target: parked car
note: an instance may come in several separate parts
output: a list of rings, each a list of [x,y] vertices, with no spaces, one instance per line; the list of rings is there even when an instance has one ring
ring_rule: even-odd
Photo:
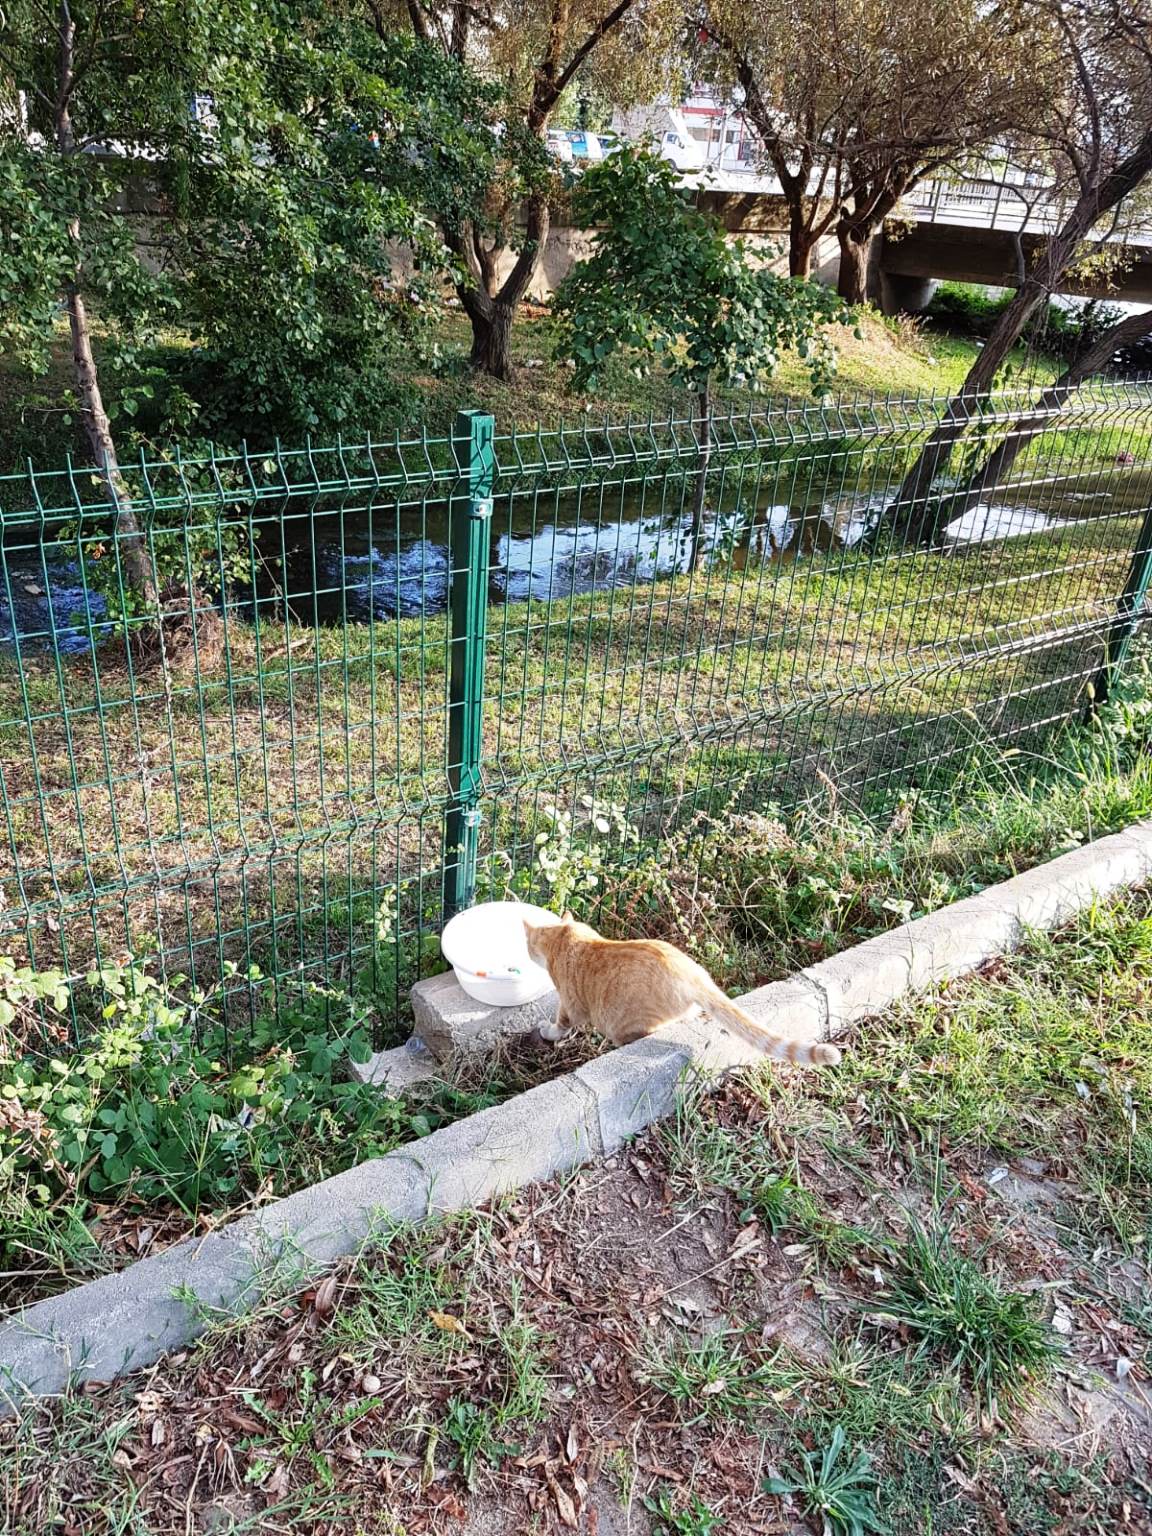
[[[549,129],[547,133],[546,142],[549,152],[562,162],[570,164],[575,158],[572,144],[568,134],[565,130],[557,129]]]

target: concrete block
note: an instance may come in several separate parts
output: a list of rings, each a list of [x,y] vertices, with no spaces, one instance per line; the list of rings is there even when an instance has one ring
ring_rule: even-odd
[[[513,1008],[498,1008],[478,1002],[463,991],[452,973],[448,972],[419,982],[412,990],[411,997],[415,1018],[414,1031],[438,1060],[449,1061],[458,1056],[490,1053],[500,1040],[527,1033],[554,1022],[558,1003],[554,990],[536,1002]]]
[[[1019,946],[1028,929],[1049,929],[1071,919],[1089,903],[1147,879],[1152,872],[1152,823],[1142,823],[1120,834],[1104,838],[939,911],[906,924],[807,969],[800,976],[821,989],[827,1002],[829,1030],[833,1036],[854,1021],[878,1014],[906,993],[926,989],[971,971],[991,958]]]
[[[827,1005],[824,992],[801,975],[765,985],[737,999],[739,1005],[761,1027],[772,1034],[813,1044],[828,1039]]]
[[[643,1129],[672,1112],[679,1087],[686,1074],[692,1072],[698,1041],[666,1039],[663,1031],[608,1053],[576,1069],[574,1076],[595,1095],[600,1140],[604,1154],[610,1154]]]
[[[357,1081],[379,1087],[382,1092],[399,1095],[408,1089],[433,1079],[439,1075],[437,1060],[420,1037],[414,1035],[403,1045],[373,1054],[367,1061],[360,1063],[349,1062],[349,1073]]]
[[[310,1272],[340,1256],[354,1251],[382,1223],[412,1223],[427,1215],[427,1185],[405,1149],[366,1162],[258,1210],[225,1230],[237,1232],[254,1253],[281,1255],[297,1269]]]
[[[181,1243],[163,1253],[39,1303],[0,1323],[0,1411],[20,1402],[22,1388],[41,1394],[62,1392],[70,1383],[109,1379],[154,1361],[161,1353],[181,1347],[203,1329],[197,1314],[177,1293],[187,1286],[205,1308],[224,1307],[245,1296],[258,1301],[258,1283],[247,1244],[227,1232]]]
[[[972,898],[953,907],[904,925],[806,969],[801,976],[821,989],[826,1002],[828,1031],[833,1038],[851,1023],[878,1014],[906,993],[932,986],[977,967],[991,956],[1018,944],[1021,928],[1013,911],[973,906],[980,898]]]
[[[531,1182],[544,1180],[597,1156],[601,1150],[596,1098],[587,1086],[570,1075],[539,1086],[504,1103],[464,1119],[405,1149],[405,1154],[420,1171],[426,1183],[429,1212],[448,1211],[480,1203]]]
[[[1022,926],[1037,929],[1053,928],[1069,920],[1094,901],[1146,880],[1152,872],[1152,825],[1145,823],[1119,834],[1103,838],[1013,878],[970,899],[986,907],[1013,911]]]
[[[155,1256],[37,1304],[0,1324],[0,1409],[19,1400],[21,1387],[40,1393],[60,1392],[71,1382],[108,1379],[153,1362],[160,1354],[185,1346],[203,1331],[208,1314],[223,1311],[240,1314],[267,1296],[290,1288],[339,1256],[354,1251],[383,1219],[406,1222],[421,1219],[427,1212],[427,1183],[410,1159],[394,1154],[369,1162],[267,1206],[211,1235],[188,1239]]]

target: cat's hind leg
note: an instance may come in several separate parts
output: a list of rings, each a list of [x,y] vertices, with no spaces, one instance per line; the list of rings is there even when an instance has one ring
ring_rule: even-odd
[[[616,1008],[608,1015],[596,1021],[597,1030],[617,1046],[633,1043],[648,1036],[661,1026],[683,1016],[683,1011],[670,1015],[664,1010],[632,1006]]]
[[[558,1005],[555,1021],[551,1023],[542,1023],[539,1027],[539,1034],[545,1040],[557,1043],[565,1039],[572,1031],[574,1027],[573,1023],[562,1005]]]

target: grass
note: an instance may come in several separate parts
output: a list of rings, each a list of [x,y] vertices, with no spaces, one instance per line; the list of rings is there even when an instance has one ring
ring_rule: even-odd
[[[970,1382],[990,1402],[999,1393],[1019,1395],[1046,1373],[1057,1353],[1055,1337],[1039,1318],[1036,1299],[1001,1287],[978,1258],[959,1251],[946,1231],[931,1230],[914,1221],[910,1226],[890,1293],[882,1299],[884,1313],[918,1340],[920,1348],[936,1355],[944,1364]]]
[[[653,1536],[747,1536],[784,1525],[847,1536],[923,1531],[938,1536],[1102,1536],[1143,1529],[1152,1501],[1137,1469],[1143,1427],[1120,1412],[1094,1452],[1061,1415],[1102,1402],[1097,1340],[1132,1361],[1133,1380],[1142,1391],[1152,1324],[1143,1299],[1146,1247],[1115,1265],[1101,1191],[1144,1205],[1150,1195],[1123,1158],[1098,1159],[1111,1134],[1103,1125],[1089,1157],[1065,1155],[1090,1129],[1092,1110],[1077,1087],[1091,1063],[1113,1061],[1114,1027],[1141,1010],[1152,894],[1142,891],[1093,910],[993,967],[856,1031],[839,1072],[746,1074],[711,1096],[686,1095],[677,1120],[608,1167],[522,1193],[486,1212],[382,1232],[329,1280],[214,1333],[191,1352],[125,1382],[32,1407],[0,1427],[0,1524],[19,1536],[70,1524],[79,1532],[136,1531],[158,1536],[199,1528],[213,1506],[239,1530],[277,1528],[302,1536],[326,1529],[447,1530],[474,1517],[506,1530],[589,1519],[603,1477],[619,1489],[619,1509],[600,1508],[599,1525],[646,1516]],[[968,1047],[947,1029],[968,996],[982,1008],[998,1047],[981,1060],[984,1099],[1011,1101],[1031,1157],[1043,1125],[1045,1174],[1096,1228],[1093,1241],[1060,1247],[1060,1206],[1002,1206],[987,1170],[1017,1152],[990,1142],[972,1091],[901,1124],[902,1106]],[[871,1233],[870,1243],[814,1268],[796,1247],[798,1195]],[[1059,1035],[1060,1016],[1090,999],[1098,1038],[1074,1070]],[[1013,1077],[1009,1031],[1052,1034],[1055,1049]],[[1056,1351],[1046,1317],[1058,1302],[1077,1320]],[[934,1019],[940,1030],[930,1056],[910,1047]],[[1150,1110],[1141,1089],[1130,1096],[1137,1134]],[[756,1209],[748,1192],[782,1187]]]
[[[1072,928],[1052,936],[1036,935],[1023,957],[1007,961],[931,1003],[912,1002],[878,1025],[867,1055],[849,1062],[834,1092],[845,1101],[864,1093],[876,1131],[895,1146],[912,1134],[932,1145],[944,1134],[993,1155],[1028,1155],[1042,1159],[1059,1174],[1100,1180],[1114,1202],[1132,1197],[1142,1204],[1152,1190],[1149,1125],[1152,1121],[1152,1080],[1147,1047],[1148,996],[1152,980],[1152,927],[1148,897],[1139,894],[1117,904],[1096,904]]]
[[[737,1334],[714,1332],[698,1340],[677,1332],[666,1338],[653,1336],[646,1342],[634,1371],[639,1381],[664,1398],[685,1427],[729,1420],[748,1420],[764,1408],[770,1384],[776,1384],[771,1363],[752,1359],[747,1341]]]

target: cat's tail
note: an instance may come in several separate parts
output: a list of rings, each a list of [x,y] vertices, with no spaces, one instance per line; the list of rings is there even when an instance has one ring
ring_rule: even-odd
[[[822,1042],[814,1043],[777,1035],[763,1028],[717,988],[716,993],[704,1006],[709,1015],[768,1056],[798,1064],[835,1066],[841,1061],[841,1051],[833,1044]]]

